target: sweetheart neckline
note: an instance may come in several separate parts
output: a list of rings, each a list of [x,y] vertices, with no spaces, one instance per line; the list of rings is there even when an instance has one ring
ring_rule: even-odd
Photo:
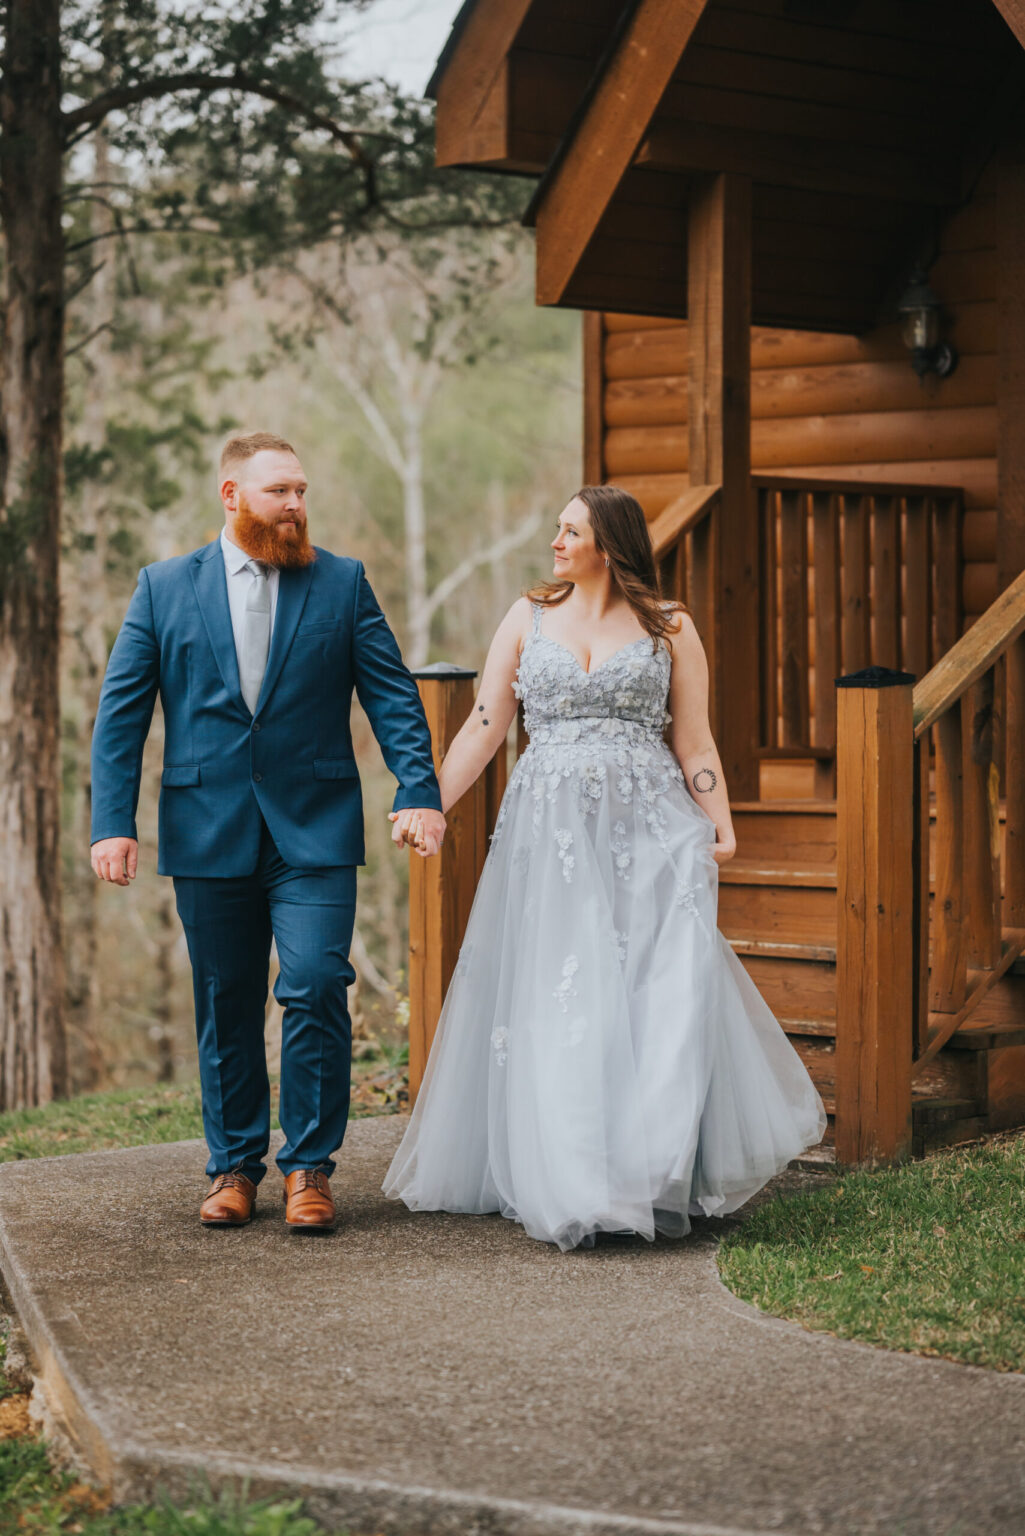
[[[624,652],[641,643],[646,643],[650,637],[645,635],[626,643],[601,661],[597,666],[588,670],[583,667],[578,658],[568,646],[554,638],[539,631],[530,635],[528,640],[543,640],[554,645],[570,657],[584,677],[593,677],[606,666]]]

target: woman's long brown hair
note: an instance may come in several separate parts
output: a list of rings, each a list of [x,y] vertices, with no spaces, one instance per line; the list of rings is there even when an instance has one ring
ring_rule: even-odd
[[[656,645],[677,631],[679,612],[690,612],[685,604],[677,602],[668,608],[662,606],[661,585],[647,523],[642,508],[634,497],[617,485],[604,484],[582,487],[574,495],[587,506],[596,548],[607,559],[611,576],[643,628]],[[527,599],[545,606],[556,606],[565,600],[575,584],[564,579],[539,583],[526,592]]]

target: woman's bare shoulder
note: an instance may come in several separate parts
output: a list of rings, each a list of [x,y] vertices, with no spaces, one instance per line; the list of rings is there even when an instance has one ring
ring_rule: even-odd
[[[520,596],[512,604],[504,616],[496,632],[495,638],[514,644],[518,653],[521,649],[524,642],[531,630],[533,605],[528,597]]]
[[[674,621],[669,634],[669,642],[674,654],[679,654],[695,647],[701,647],[701,640],[694,620],[689,610],[684,604],[675,601],[662,603],[664,610],[672,614]]]

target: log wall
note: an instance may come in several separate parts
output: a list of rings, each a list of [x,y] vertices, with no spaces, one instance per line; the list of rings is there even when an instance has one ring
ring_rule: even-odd
[[[997,306],[995,170],[983,176],[971,201],[947,222],[929,278],[945,308],[945,335],[957,347],[961,361],[949,379],[917,379],[895,322],[860,338],[755,327],[752,334],[752,471],[962,486],[965,492],[962,585],[966,628],[997,596]],[[599,346],[588,346],[592,369],[601,357],[602,438],[600,459],[604,477],[633,491],[652,519],[688,484],[687,324],[606,313]]]

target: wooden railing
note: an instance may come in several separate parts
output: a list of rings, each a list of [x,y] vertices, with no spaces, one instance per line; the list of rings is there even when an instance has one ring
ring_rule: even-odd
[[[914,864],[916,903],[922,915],[915,935],[923,976],[928,963],[929,989],[922,987],[915,1019],[915,1077],[970,1015],[1025,947],[1025,573],[1021,574],[917,685],[913,691],[914,761],[918,860]],[[935,893],[930,914],[928,747],[931,731],[935,749]],[[1005,836],[1001,851],[997,724],[1004,722]]]
[[[664,592],[685,602],[695,615],[695,621],[701,633],[712,633],[711,617],[714,610],[714,584],[718,547],[717,543],[718,523],[714,515],[720,503],[721,484],[692,486],[667,506],[650,525],[650,534]]]
[[[1023,572],[917,684],[910,673],[879,669],[842,678],[838,693],[837,884],[836,1154],[844,1164],[896,1160],[912,1150],[912,1085],[1025,948],[1025,576]],[[1003,722],[1005,833],[1000,846],[999,722]],[[935,770],[930,775],[930,735],[935,738]]]
[[[757,504],[760,680],[756,754],[763,759],[813,759],[815,793],[831,799],[836,793],[836,716],[834,678],[870,665],[908,669],[920,677],[956,642],[962,627],[961,584],[962,491],[957,488],[755,474],[750,484]],[[668,506],[650,526],[664,591],[688,603],[704,643],[713,685],[717,676],[715,623],[720,485],[692,487]],[[713,695],[710,705],[714,735],[719,728],[719,702]]]
[[[760,647],[763,660],[759,756],[766,758],[814,758],[816,795],[835,795],[836,720],[834,678],[871,665],[910,670],[920,677],[954,644],[961,631],[961,551],[962,491],[952,488],[756,475],[752,481],[758,507],[761,613]]]

